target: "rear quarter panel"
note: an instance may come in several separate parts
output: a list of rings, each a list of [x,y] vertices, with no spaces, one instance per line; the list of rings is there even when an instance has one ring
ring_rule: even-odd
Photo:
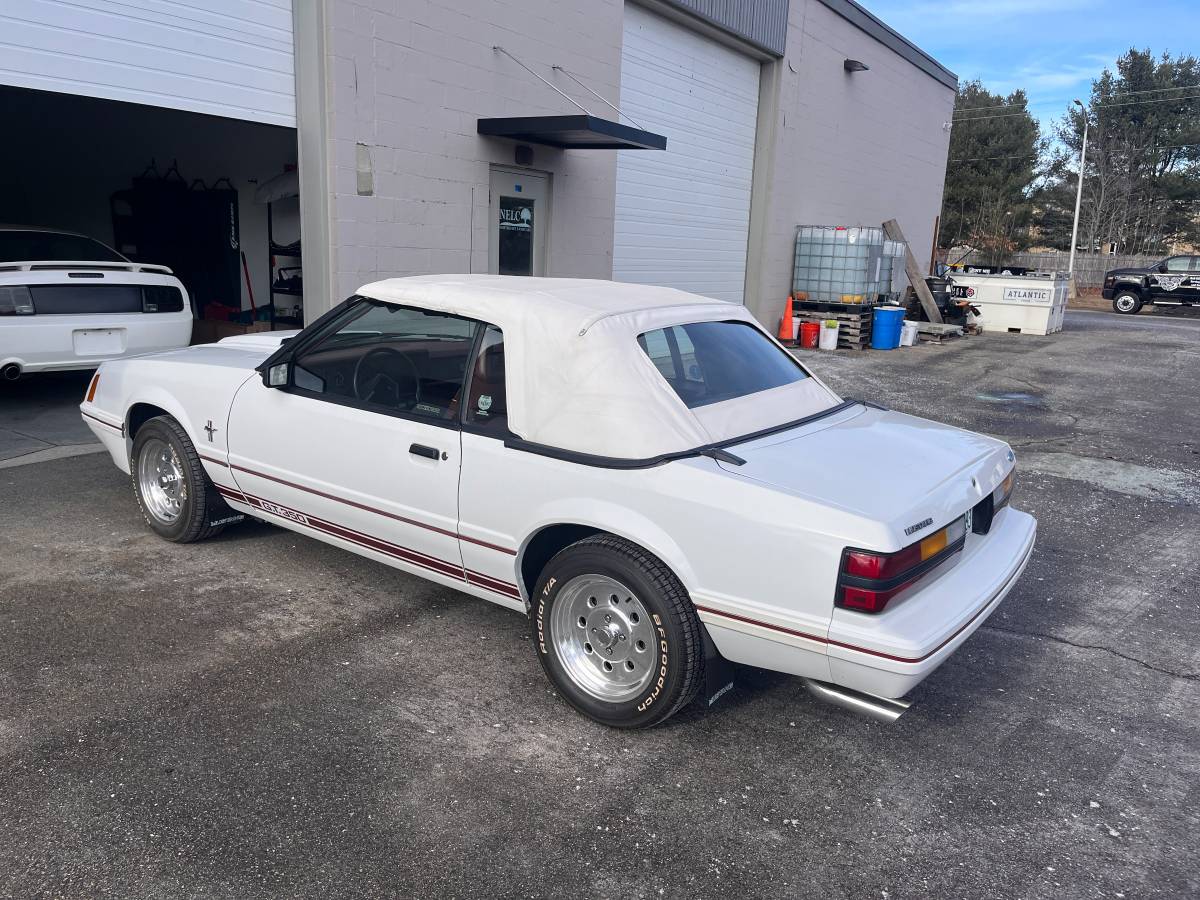
[[[696,458],[647,469],[621,470],[579,465],[507,448],[499,440],[464,433],[460,499],[460,531],[467,537],[517,550],[513,557],[464,542],[462,550],[467,568],[520,584],[522,556],[534,535],[547,527],[568,522],[620,535],[649,550],[670,566],[688,591],[704,619],[706,610],[742,615],[821,639],[827,634],[840,555],[847,543],[873,545],[888,540],[887,528],[845,511],[830,509],[726,473],[710,458]],[[760,647],[737,636],[751,630],[736,619],[725,618],[709,630],[722,653],[734,661],[779,668],[759,658]],[[812,654],[782,670],[828,678],[823,644],[781,632],[779,641]]]

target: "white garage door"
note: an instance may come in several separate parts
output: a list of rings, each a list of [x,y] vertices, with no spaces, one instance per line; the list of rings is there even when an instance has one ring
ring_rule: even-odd
[[[3,0],[0,4],[0,83],[16,86],[153,105],[279,125],[295,126],[295,110],[291,0],[207,0],[203,3],[185,3],[172,0]]]
[[[620,108],[645,129],[667,136],[667,151],[621,151],[618,155],[613,264],[615,280],[670,286],[733,302],[743,301],[760,68],[759,62],[643,9],[627,3],[625,15]]]

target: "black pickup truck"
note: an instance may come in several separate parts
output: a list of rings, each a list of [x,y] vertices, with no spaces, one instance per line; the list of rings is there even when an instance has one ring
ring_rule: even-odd
[[[1114,311],[1124,314],[1136,314],[1146,304],[1178,306],[1200,305],[1200,255],[1175,255],[1167,258],[1154,265],[1144,268],[1121,268],[1108,271],[1104,279],[1102,292],[1103,298],[1112,300]]]

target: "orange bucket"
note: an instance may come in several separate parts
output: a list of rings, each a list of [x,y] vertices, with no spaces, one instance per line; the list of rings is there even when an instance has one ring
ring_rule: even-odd
[[[817,322],[802,322],[800,326],[799,347],[814,349],[818,347],[820,324]]]

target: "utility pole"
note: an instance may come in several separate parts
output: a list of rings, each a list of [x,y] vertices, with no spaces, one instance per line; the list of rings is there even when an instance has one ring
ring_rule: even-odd
[[[1079,224],[1087,144],[1088,128],[1089,124],[1087,110],[1079,99],[1075,99],[1073,103],[1081,108],[1084,118],[1084,130],[1079,165],[1078,182],[1068,269],[1068,274],[1073,280],[1077,238]]]

